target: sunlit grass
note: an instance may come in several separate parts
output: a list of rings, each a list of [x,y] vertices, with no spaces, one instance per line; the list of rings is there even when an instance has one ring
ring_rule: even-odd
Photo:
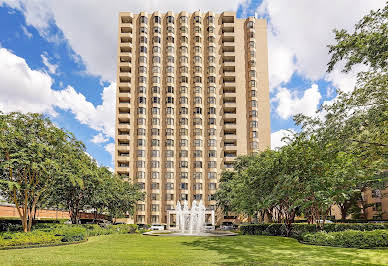
[[[323,264],[327,265],[340,264],[388,264],[388,250],[367,250],[312,246],[300,244],[295,239],[279,237],[256,236],[210,237],[205,238],[197,237],[122,235],[91,237],[88,242],[82,244],[45,248],[41,248],[0,251],[0,265],[80,265],[84,264],[95,265],[126,265],[130,264],[175,265],[189,264],[201,265],[218,264],[225,265],[265,263],[263,264],[301,264],[312,265]]]

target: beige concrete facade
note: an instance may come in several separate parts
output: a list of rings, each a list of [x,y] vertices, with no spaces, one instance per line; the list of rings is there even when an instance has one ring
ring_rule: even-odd
[[[211,12],[203,13],[146,13],[134,14],[122,11],[119,16],[119,26],[117,76],[115,172],[127,176],[131,182],[140,183],[147,195],[144,203],[139,201],[133,223],[167,223],[167,211],[173,209],[178,200],[202,200],[207,208],[214,209],[216,203],[212,197],[217,188],[220,174],[223,169],[232,167],[236,156],[259,151],[270,148],[270,111],[268,77],[266,20],[252,18],[238,19],[233,11],[216,14]]]

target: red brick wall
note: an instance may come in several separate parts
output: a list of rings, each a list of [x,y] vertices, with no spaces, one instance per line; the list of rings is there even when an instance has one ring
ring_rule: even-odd
[[[69,213],[70,212],[57,210],[52,210],[38,209],[36,213],[36,219],[43,218],[66,219],[70,219]],[[12,206],[0,206],[0,217],[19,217],[18,213],[16,208]],[[81,218],[86,219],[92,219],[94,218],[94,214],[92,213],[81,213]],[[107,218],[103,215],[101,215],[97,218],[103,219]]]

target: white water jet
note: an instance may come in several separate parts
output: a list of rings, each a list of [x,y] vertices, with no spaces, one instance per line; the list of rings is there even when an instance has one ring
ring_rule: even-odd
[[[184,201],[183,208],[178,200],[176,208],[176,230],[182,234],[197,235],[204,233],[205,221],[205,213],[206,209],[201,199],[198,204],[195,199],[192,203],[191,209],[189,209],[187,201]]]

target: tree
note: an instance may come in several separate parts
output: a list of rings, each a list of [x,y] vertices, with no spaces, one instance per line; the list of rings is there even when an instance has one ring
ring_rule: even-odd
[[[339,62],[345,62],[344,73],[353,69],[357,65],[363,64],[365,69],[357,74],[357,84],[352,92],[337,91],[337,97],[332,103],[323,105],[319,111],[320,115],[324,119],[308,117],[301,115],[294,117],[295,122],[302,127],[305,134],[316,136],[323,143],[328,143],[347,156],[353,156],[353,167],[358,169],[355,175],[347,182],[342,183],[344,193],[338,197],[337,202],[341,209],[342,220],[346,217],[348,211],[357,201],[363,204],[361,194],[369,187],[373,187],[387,179],[384,173],[388,167],[388,57],[387,49],[388,44],[388,4],[385,8],[370,12],[355,25],[354,33],[350,33],[345,30],[334,30],[336,44],[329,45],[331,57],[328,67],[328,72],[332,71]],[[351,167],[347,167],[347,171],[352,171]],[[345,169],[341,169],[343,175]]]
[[[69,210],[70,218],[73,224],[77,224],[80,223],[80,212],[89,208],[91,208],[94,192],[100,184],[99,180],[97,163],[86,154],[84,144],[78,141],[73,136],[63,148],[64,154],[61,159],[61,172],[58,177],[58,181],[56,185],[51,187],[49,202],[48,204],[52,206],[59,206]]]
[[[37,206],[47,195],[48,190],[57,183],[57,177],[60,170],[60,160],[63,155],[63,149],[68,137],[68,133],[52,124],[50,120],[39,114],[28,114],[14,113],[6,114],[0,113],[0,194],[9,202],[14,203],[21,219],[24,232],[30,231]]]
[[[140,191],[140,187],[136,185],[130,183],[119,176],[115,175],[107,180],[107,190],[108,192],[106,202],[106,207],[107,211],[112,218],[115,223],[118,218],[123,218],[129,214],[133,214],[137,201],[144,200],[144,193]]]

